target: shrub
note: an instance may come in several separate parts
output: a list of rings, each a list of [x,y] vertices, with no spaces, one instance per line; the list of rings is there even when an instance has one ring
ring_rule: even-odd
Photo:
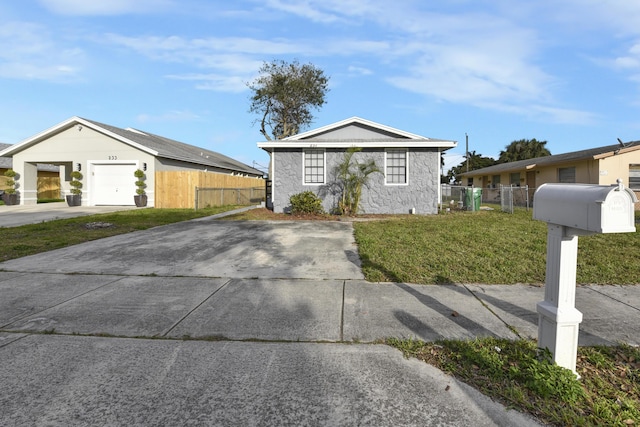
[[[144,195],[145,193],[146,183],[144,182],[145,178],[144,170],[138,169],[134,172],[134,176],[138,179],[135,181],[136,189],[136,194],[140,195]]]
[[[70,181],[71,191],[70,189],[71,194],[75,195],[79,195],[82,193],[81,189],[83,186],[81,181],[83,177],[83,175],[78,171],[73,171],[69,176],[73,179]]]
[[[16,192],[15,185],[16,183],[14,179],[15,178],[17,174],[14,170],[10,168],[4,172],[4,176],[8,179],[5,180],[6,190],[4,191],[8,194],[15,194]]]
[[[306,191],[301,193],[296,194],[290,197],[291,209],[292,214],[323,214],[324,210],[322,206],[322,200],[316,196],[312,191]]]

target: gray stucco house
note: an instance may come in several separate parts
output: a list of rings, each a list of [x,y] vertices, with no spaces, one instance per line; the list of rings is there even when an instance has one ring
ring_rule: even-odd
[[[383,173],[375,173],[369,176],[368,186],[364,188],[360,205],[360,213],[379,214],[436,214],[438,209],[441,169],[441,153],[458,145],[455,141],[428,138],[355,117],[279,140],[258,143],[258,146],[271,154],[270,176],[272,188],[270,204],[275,212],[282,213],[290,209],[290,196],[306,191],[312,191],[322,199],[324,209],[329,212],[335,211],[340,195],[335,191],[335,167],[343,161],[345,153],[351,146],[363,149],[354,155],[354,160],[361,162],[372,159]]]

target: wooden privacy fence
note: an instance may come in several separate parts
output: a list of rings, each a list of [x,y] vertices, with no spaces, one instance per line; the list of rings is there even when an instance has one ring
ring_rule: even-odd
[[[61,195],[60,191],[61,189],[59,176],[39,176],[37,179],[37,199],[60,199]]]
[[[233,189],[235,190],[257,188],[265,188],[265,182],[263,178],[257,178],[236,176],[212,172],[196,171],[162,171],[155,173],[154,206],[158,208],[196,208],[196,188],[217,189]],[[207,206],[201,203],[198,203],[200,208]],[[211,203],[210,207],[219,205]],[[237,204],[235,201],[227,204]]]
[[[260,187],[242,188],[202,188],[196,187],[195,192],[195,209],[217,206],[232,205],[244,205],[246,206],[259,204],[265,200],[265,186]]]
[[[61,197],[60,192],[60,179],[58,175],[50,175],[45,176],[37,176],[37,196],[38,200],[43,199],[58,199]],[[6,182],[8,178],[0,175],[0,190],[7,190]]]

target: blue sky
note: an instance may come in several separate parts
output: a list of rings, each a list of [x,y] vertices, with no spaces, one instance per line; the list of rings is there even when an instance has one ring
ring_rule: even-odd
[[[617,136],[624,141],[640,139],[640,2],[629,0],[451,0],[444,1],[398,0],[255,0],[218,1],[192,0],[25,0],[0,2],[0,142],[16,143],[75,115],[121,127],[129,126],[223,153],[249,164],[268,165],[268,155],[255,146],[263,138],[248,109],[250,93],[245,84],[253,80],[263,62],[278,59],[314,64],[330,76],[330,92],[312,127],[323,126],[355,115],[427,137],[457,140],[460,145],[448,152],[447,166],[459,163],[465,150],[465,133],[469,135],[469,149],[493,158],[513,140],[531,138],[548,141],[547,147],[555,154],[616,143]]]

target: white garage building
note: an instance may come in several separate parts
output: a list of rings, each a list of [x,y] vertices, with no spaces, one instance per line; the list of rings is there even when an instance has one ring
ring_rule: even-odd
[[[133,205],[135,192],[134,170],[141,169],[145,171],[148,206],[154,206],[155,171],[194,170],[262,178],[261,171],[218,153],[131,128],[123,129],[78,117],[73,117],[57,125],[0,152],[0,156],[13,157],[13,168],[18,174],[18,191],[20,195],[20,205],[37,204],[37,164],[49,164],[59,166],[62,196],[69,194],[70,173],[76,169],[83,174],[82,204],[87,206],[106,205]]]

